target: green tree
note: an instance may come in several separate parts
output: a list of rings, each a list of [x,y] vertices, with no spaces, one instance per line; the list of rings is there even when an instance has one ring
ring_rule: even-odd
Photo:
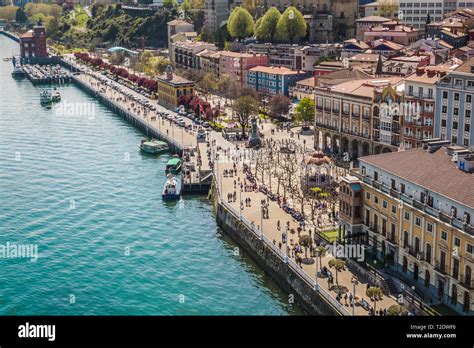
[[[249,12],[245,9],[241,7],[236,7],[232,12],[229,17],[228,21],[227,26],[228,31],[231,37],[236,38],[241,41],[245,38],[252,36],[254,32],[254,21],[252,17]]]
[[[338,278],[338,273],[343,270],[344,270],[345,266],[345,261],[341,259],[331,259],[328,263],[328,264],[330,268],[334,268],[336,272],[336,284],[339,289]]]
[[[366,294],[374,303],[374,314],[375,316],[376,307],[376,303],[381,300],[383,299],[383,294],[382,290],[378,287],[370,287],[366,290]]]
[[[259,22],[258,26],[256,25],[255,33],[258,40],[271,41],[269,42],[273,43],[277,32],[277,25],[281,15],[279,11],[276,7],[272,7],[265,13],[266,14],[257,21]]]
[[[261,0],[242,0],[242,7],[248,11],[252,16],[255,16],[257,7],[260,6],[261,2]]]
[[[244,95],[235,100],[233,107],[234,112],[237,117],[237,120],[240,125],[242,129],[242,135],[245,140],[246,134],[245,130],[249,127],[251,118],[258,113],[259,108],[259,104],[257,100],[253,97],[249,95]]]
[[[408,309],[398,304],[394,304],[388,308],[387,313],[390,316],[404,316],[408,314]]]
[[[280,40],[284,41],[288,41],[292,44],[296,41],[306,36],[306,31],[307,25],[301,12],[294,7],[290,6],[285,10],[281,16],[278,21],[277,28],[277,36]]]
[[[187,17],[189,13],[189,9],[190,11],[191,7],[190,3],[186,0],[184,0],[179,7],[180,11],[182,11],[184,18],[188,18]]]
[[[28,18],[27,18],[26,14],[22,8],[18,8],[15,15],[15,21],[18,23],[23,23],[27,22]]]
[[[313,122],[314,121],[315,111],[315,105],[313,100],[309,97],[304,97],[297,106],[295,110],[295,119],[299,122],[303,122],[304,127],[307,128],[309,123]]]
[[[57,31],[59,28],[59,22],[58,18],[51,16],[49,17],[48,17],[45,23],[46,33],[47,36],[49,37],[53,37],[55,36]]]
[[[217,90],[218,88],[218,82],[216,78],[210,73],[204,73],[201,78],[199,82],[198,87],[201,93],[204,97],[207,102],[208,98],[212,92]]]
[[[206,26],[205,25],[202,29],[200,37],[201,40],[205,42],[210,42],[210,43],[214,42],[214,38],[212,34]]]
[[[164,0],[163,3],[163,7],[169,9],[178,8],[179,6],[178,2],[175,0]]]

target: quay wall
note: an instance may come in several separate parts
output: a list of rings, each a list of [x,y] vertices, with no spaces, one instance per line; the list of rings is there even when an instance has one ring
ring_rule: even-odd
[[[19,37],[18,37],[11,33],[6,31],[0,30],[0,34],[2,34],[17,42],[20,42]]]
[[[244,222],[220,199],[218,189],[214,181],[211,191],[211,198],[216,217],[217,222],[220,228],[236,242],[240,247],[254,259],[256,263],[280,285],[285,291],[294,296],[294,300],[308,313],[314,315],[348,315],[348,313],[342,313],[335,305],[330,303],[329,299],[325,298],[321,292],[316,292],[314,285],[295,271],[274,248],[277,248],[267,241],[263,240]]]
[[[147,124],[146,121],[139,116],[126,109],[118,103],[110,99],[106,96],[96,91],[90,86],[75,75],[73,75],[72,80],[77,86],[96,98],[100,102],[135,126],[157,139],[167,142],[171,150],[181,155],[184,147],[178,142],[165,134],[155,127]]]

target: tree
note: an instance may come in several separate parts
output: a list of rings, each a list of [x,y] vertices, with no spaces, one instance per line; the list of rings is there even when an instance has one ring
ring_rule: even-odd
[[[16,12],[15,19],[17,23],[23,23],[27,22],[28,18],[27,18],[26,14],[22,8],[18,8]]]
[[[184,18],[186,18],[190,9],[191,9],[191,6],[187,0],[183,0],[179,8],[181,12],[182,11]]]
[[[345,266],[345,261],[341,259],[331,259],[328,264],[330,268],[334,268],[336,272],[336,284],[339,289],[338,278],[338,273],[343,270],[344,270]]]
[[[218,82],[214,76],[210,73],[203,73],[202,77],[197,85],[206,102],[208,101],[208,98],[212,92],[217,90],[218,88]]]
[[[252,16],[255,16],[256,14],[256,8],[260,6],[261,2],[260,0],[242,0],[242,7],[248,11]]]
[[[290,41],[291,45],[295,41],[306,36],[306,31],[307,25],[302,14],[294,7],[290,5],[283,13],[279,19],[277,25],[277,35],[280,40],[285,41]]]
[[[374,303],[374,314],[375,316],[376,307],[376,303],[381,300],[382,300],[383,296],[383,294],[382,290],[378,287],[369,287],[366,292],[366,294]]]
[[[295,109],[295,119],[299,122],[303,122],[303,123],[306,129],[308,127],[308,123],[310,123],[314,121],[315,113],[315,105],[313,100],[309,97],[304,97],[300,102]]]
[[[291,103],[289,99],[286,96],[282,95],[275,95],[270,101],[268,105],[268,107],[270,111],[273,116],[279,116],[283,115],[288,114],[289,110],[289,107]]]
[[[326,255],[327,249],[323,246],[317,246],[316,250],[319,258],[320,264],[320,269],[322,269],[322,258]]]
[[[168,9],[178,8],[179,6],[178,2],[175,0],[164,0],[163,3],[163,7],[164,7]]]
[[[245,38],[252,36],[254,32],[254,21],[252,17],[249,12],[245,9],[241,7],[236,7],[229,16],[227,26],[228,31],[231,37],[236,38],[241,41]]]
[[[388,308],[387,313],[390,316],[404,316],[408,314],[408,310],[404,307],[398,304],[394,304]]]
[[[248,128],[250,123],[251,117],[258,113],[258,109],[259,104],[257,100],[253,97],[249,95],[244,96],[240,97],[234,102],[233,108],[234,112],[237,117],[237,120],[240,125],[242,129],[242,136],[245,140],[245,134],[246,128]]]
[[[258,40],[269,41],[273,44],[277,31],[277,25],[281,15],[276,7],[271,7],[265,14],[264,16],[260,18],[258,22],[259,22],[258,27],[256,25],[255,33]]]
[[[210,43],[214,42],[214,38],[213,35],[205,25],[202,29],[200,37],[202,41],[206,42],[210,42]]]
[[[305,248],[305,259],[307,259],[307,251],[312,245],[312,238],[308,235],[304,235],[299,238],[299,244]]]

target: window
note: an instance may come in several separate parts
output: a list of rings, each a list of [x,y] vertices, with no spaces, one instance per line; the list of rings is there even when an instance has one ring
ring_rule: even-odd
[[[447,239],[447,232],[445,231],[441,231],[441,239],[446,241]]]
[[[416,226],[421,226],[421,219],[419,217],[415,217],[415,222]]]
[[[378,181],[378,172],[376,171],[374,171],[374,180],[377,181]]]
[[[427,223],[427,231],[431,233],[433,232],[433,224],[429,223]]]
[[[448,97],[448,92],[447,91],[443,91],[442,97],[443,99],[447,99]]]
[[[400,185],[400,189],[401,193],[405,193],[405,184],[401,183]]]
[[[454,240],[454,245],[458,247],[460,246],[460,239],[457,237],[455,237]]]
[[[471,244],[467,244],[466,247],[466,251],[471,254],[473,254],[474,252],[474,246]]]
[[[405,212],[404,216],[405,220],[410,220],[410,213],[409,212]]]
[[[396,215],[397,209],[396,205],[392,205],[391,207],[391,211],[394,215],[395,213]]]
[[[460,114],[459,113],[459,109],[455,107],[453,110],[453,114],[456,115]]]
[[[459,101],[459,93],[454,93],[454,99],[455,101]],[[460,80],[455,80],[458,81]]]
[[[377,196],[374,196],[374,203],[377,204],[378,204],[378,200],[379,201]]]
[[[447,106],[442,106],[442,113],[447,113]]]
[[[471,103],[471,101],[472,95],[468,95],[470,94],[466,95],[466,101],[467,103]]]
[[[366,192],[366,199],[369,200],[370,200],[371,196],[370,192]]]
[[[387,201],[383,200],[383,205],[382,203],[383,207],[383,208],[387,208],[388,204]]]

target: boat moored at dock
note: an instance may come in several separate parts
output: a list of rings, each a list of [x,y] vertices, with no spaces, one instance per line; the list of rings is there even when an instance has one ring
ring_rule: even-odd
[[[170,159],[166,165],[166,169],[165,170],[166,174],[175,174],[175,175],[180,173],[182,169],[182,162],[181,157],[180,159],[178,155],[174,155],[173,158]]]
[[[153,139],[151,140],[143,139],[140,144],[139,146],[140,150],[146,153],[151,154],[159,154],[165,152],[169,150],[169,146],[166,142]]]
[[[25,75],[25,73],[23,69],[20,64],[15,64],[14,68],[11,74],[14,78],[24,77]]]
[[[170,200],[179,199],[181,194],[181,181],[178,177],[171,175],[173,174],[168,174],[168,178],[166,182],[165,183],[162,193],[162,198],[165,200]]]

